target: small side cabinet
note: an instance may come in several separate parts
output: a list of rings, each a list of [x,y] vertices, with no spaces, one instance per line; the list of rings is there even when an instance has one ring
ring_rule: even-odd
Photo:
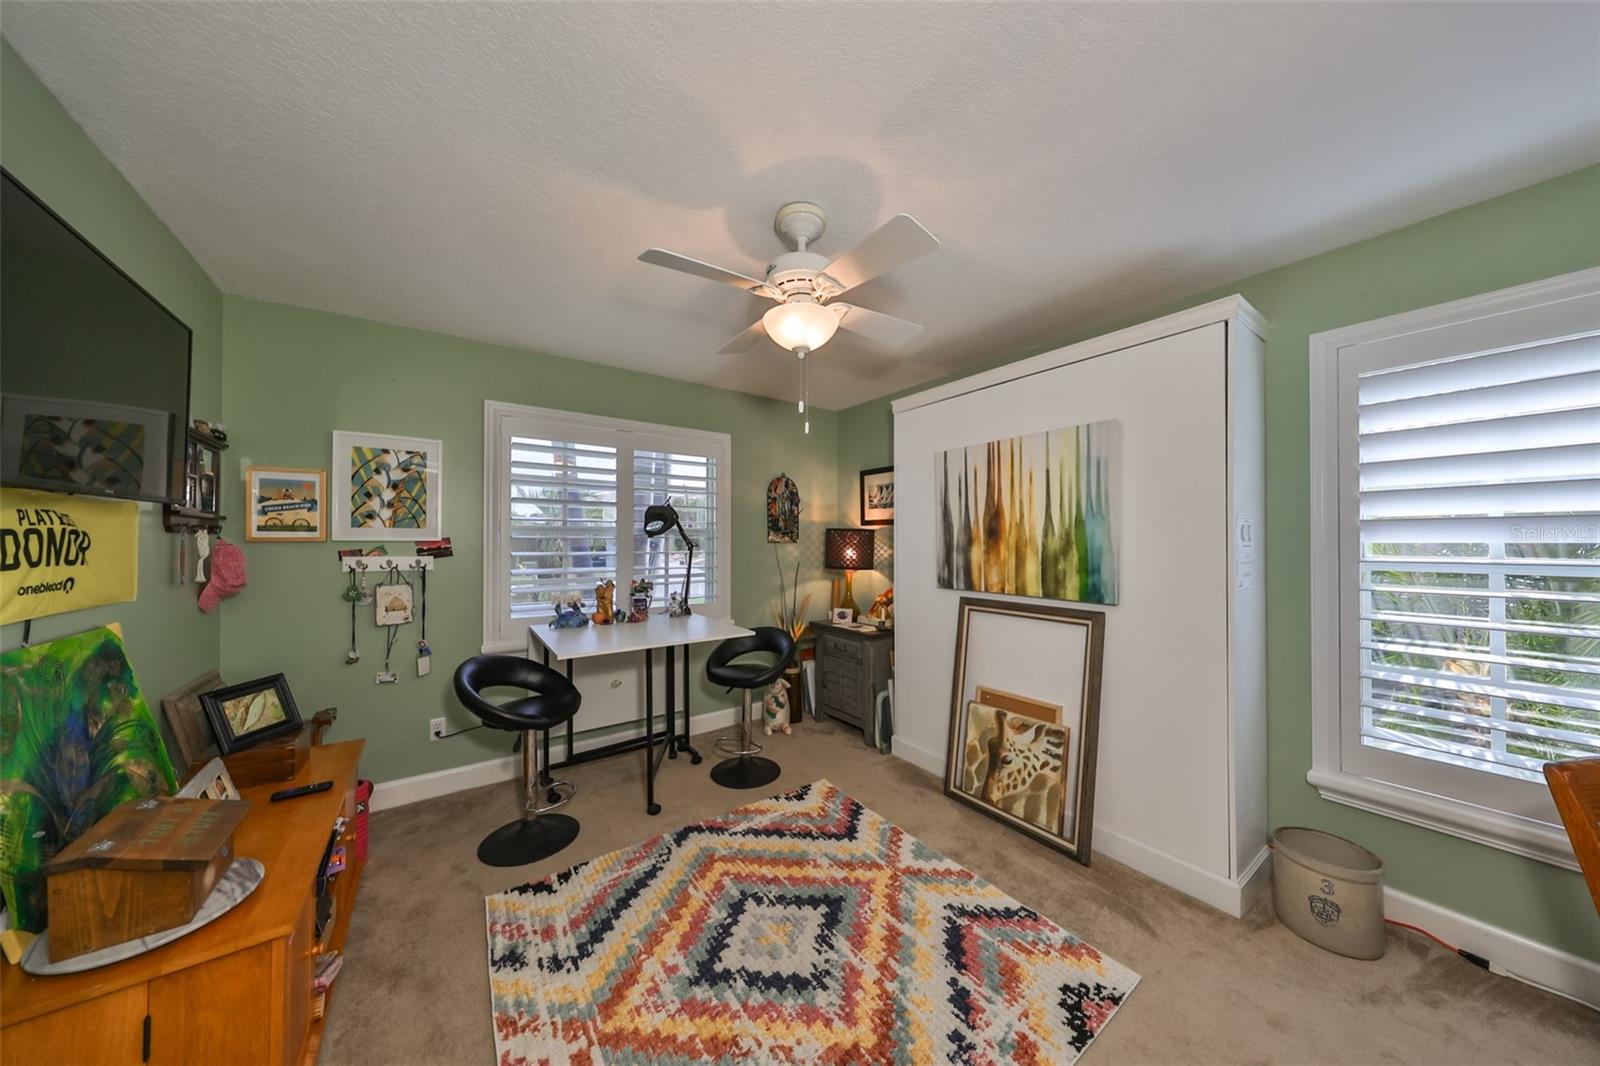
[[[877,696],[885,689],[892,674],[891,659],[893,636],[892,631],[862,631],[820,622],[812,622],[812,628],[816,636],[817,701],[820,712],[861,729],[865,738],[870,737],[870,726]]]

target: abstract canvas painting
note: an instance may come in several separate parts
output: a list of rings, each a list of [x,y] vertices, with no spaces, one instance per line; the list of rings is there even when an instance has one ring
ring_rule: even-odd
[[[347,477],[346,518],[335,523],[334,539],[357,540],[412,540],[435,539],[441,536],[443,452],[441,441],[384,435],[335,431],[332,466],[336,486],[340,477]]]
[[[141,692],[117,629],[108,626],[52,641],[6,651],[0,657],[0,859],[0,889],[16,927],[35,932],[46,926],[46,885],[41,869],[52,857],[100,819],[124,803],[174,792],[178,782],[154,717]]]
[[[1112,419],[949,450],[935,457],[936,559],[939,587],[1061,600],[1109,604],[1118,603],[1118,561],[1120,454],[1120,423]]]

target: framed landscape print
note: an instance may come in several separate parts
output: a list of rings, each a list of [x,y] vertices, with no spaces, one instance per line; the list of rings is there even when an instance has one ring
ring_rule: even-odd
[[[384,434],[335,431],[333,435],[332,477],[336,498],[331,517],[332,537],[337,540],[409,541],[435,539],[442,535],[443,446],[441,441]]]
[[[246,492],[249,505],[245,535],[246,541],[323,542],[328,537],[326,475],[323,470],[253,466],[245,470]]]
[[[894,489],[893,466],[860,471],[860,503],[861,525],[866,526],[883,526],[892,525],[894,521]]]
[[[960,601],[944,793],[1088,865],[1090,857],[1104,613],[1079,609],[963,597]]]

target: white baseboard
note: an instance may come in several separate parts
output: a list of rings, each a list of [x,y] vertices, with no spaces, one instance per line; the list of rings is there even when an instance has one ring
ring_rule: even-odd
[[[1385,917],[1416,925],[1465,950],[1488,959],[1493,972],[1511,976],[1600,1009],[1600,964],[1571,954],[1390,887],[1385,887]]]
[[[1264,846],[1242,876],[1236,880],[1217,874],[1112,830],[1095,825],[1092,844],[1094,851],[1125,864],[1234,917],[1242,917],[1254,903],[1265,886],[1270,865],[1265,857],[1269,850]]]
[[[396,807],[465,790],[517,779],[521,772],[521,755],[511,755],[472,764],[376,783],[368,809],[375,811]],[[740,707],[732,706],[693,715],[691,721],[692,730],[695,734],[730,728],[737,723]],[[642,725],[604,735],[577,735],[575,748],[579,752],[644,734]],[[552,738],[552,759],[560,759],[564,752],[564,731],[557,731]],[[513,736],[509,732],[505,734],[508,746]]]
[[[946,753],[943,749],[936,752],[914,744],[902,736],[896,735],[892,741],[892,755],[934,774],[942,779],[945,771]]]

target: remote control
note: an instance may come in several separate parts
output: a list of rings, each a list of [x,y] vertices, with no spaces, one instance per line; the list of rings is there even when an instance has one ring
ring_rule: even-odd
[[[332,788],[334,783],[331,779],[312,784],[280,790],[271,794],[270,801],[275,802],[328,791]]]

